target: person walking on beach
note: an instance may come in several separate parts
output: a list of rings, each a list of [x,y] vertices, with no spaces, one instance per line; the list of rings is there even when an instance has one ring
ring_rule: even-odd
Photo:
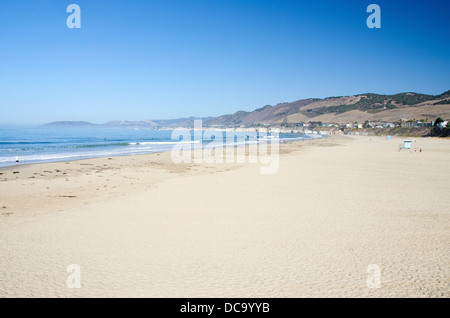
[[[20,157],[16,156],[16,165],[20,164],[19,163],[19,158]]]

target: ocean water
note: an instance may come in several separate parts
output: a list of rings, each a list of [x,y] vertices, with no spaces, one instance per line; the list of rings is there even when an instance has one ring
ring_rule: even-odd
[[[20,165],[25,164],[64,161],[98,157],[143,154],[147,153],[171,151],[176,143],[190,143],[194,148],[207,147],[212,138],[205,138],[201,140],[196,139],[192,132],[190,140],[182,139],[177,135],[172,138],[172,130],[151,130],[127,128],[58,128],[36,127],[0,127],[0,167],[15,165],[18,159]],[[264,135],[258,136],[249,133],[241,132],[236,134],[247,143],[264,142],[268,140]],[[279,134],[280,140],[296,140],[318,137],[298,134]],[[225,132],[223,137],[226,142]]]

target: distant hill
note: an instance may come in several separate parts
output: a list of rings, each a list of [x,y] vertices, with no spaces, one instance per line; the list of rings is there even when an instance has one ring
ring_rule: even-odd
[[[429,118],[433,119],[438,116],[450,118],[450,90],[438,95],[428,95],[409,92],[392,95],[384,95],[369,93],[350,96],[329,97],[324,99],[310,98],[287,103],[281,103],[274,106],[268,105],[250,112],[240,111],[233,114],[220,116],[204,123],[210,126],[232,126],[265,124],[270,125],[277,125],[285,123],[294,123],[314,121],[320,121],[326,123],[343,123],[371,121],[397,121],[401,119]]]
[[[58,121],[50,123],[43,125],[41,126],[43,127],[94,127],[99,126],[99,125],[88,122],[82,121]]]
[[[183,118],[168,120],[154,120],[155,124],[156,122],[159,127],[167,127],[171,128],[184,127],[193,127],[194,125],[194,121],[197,120],[201,120],[205,122],[207,122],[213,119],[213,117],[206,117],[202,118],[196,117],[190,117],[188,118]]]
[[[150,120],[146,120],[144,121],[110,121],[102,125],[102,126],[113,127],[125,127],[144,128],[154,128],[158,125],[156,123]]]
[[[79,121],[58,121],[42,125],[42,127],[57,127],[61,128],[68,127],[77,127],[81,128],[86,127],[114,127],[131,128],[135,128],[154,129],[160,127],[170,128],[185,127],[194,127],[194,121],[199,119],[204,121],[208,121],[213,119],[213,117],[200,118],[196,117],[190,117],[188,118],[184,118],[164,120],[155,120],[133,121],[110,121],[103,124],[94,124],[89,122]]]
[[[194,117],[190,117],[188,118],[183,118],[163,120],[155,120],[135,121],[129,122],[131,121],[111,121],[104,124],[104,126],[123,127],[132,127],[151,128],[166,127],[166,128],[189,127],[194,127],[194,120],[201,119],[199,120],[208,121],[213,119],[213,117],[200,118]]]

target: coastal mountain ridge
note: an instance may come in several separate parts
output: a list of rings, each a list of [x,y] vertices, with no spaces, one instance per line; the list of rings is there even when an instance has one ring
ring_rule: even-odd
[[[268,105],[250,112],[240,111],[233,114],[220,116],[204,124],[211,126],[219,125],[228,126],[251,125],[259,124],[272,125],[280,125],[286,123],[313,122],[334,123],[341,123],[364,122],[365,120],[382,122],[395,121],[402,119],[410,120],[416,118],[433,118],[440,116],[450,119],[450,90],[438,95],[428,95],[409,92],[392,95],[385,95],[369,93],[350,96],[327,97],[323,99],[313,98],[305,99],[287,103],[281,103],[274,106]]]
[[[234,113],[215,117],[198,118],[194,117],[165,120],[121,121],[112,121],[99,125],[86,122],[71,122],[67,121],[55,122],[43,126],[50,127],[131,127],[152,128],[165,127],[169,128],[184,127],[193,127],[194,120],[199,119],[203,120],[203,126],[229,127],[263,125],[277,125],[306,122],[343,123],[363,122],[367,120],[375,122],[388,122],[401,120],[424,119],[433,119],[439,116],[450,120],[450,90],[438,95],[430,95],[410,92],[388,95],[369,93],[347,96],[338,96],[323,98],[312,98],[299,100],[292,102],[280,103],[274,106],[267,105],[250,112],[240,110]]]

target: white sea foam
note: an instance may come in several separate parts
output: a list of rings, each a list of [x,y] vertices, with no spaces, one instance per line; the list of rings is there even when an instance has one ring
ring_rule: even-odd
[[[199,139],[194,141],[173,141],[155,142],[133,142],[128,144],[131,145],[163,145],[168,144],[166,145],[175,144],[193,144],[200,143]]]
[[[76,160],[80,159],[111,156],[131,155],[149,153],[171,151],[175,145],[186,144],[192,144],[192,149],[209,148],[219,146],[221,140],[183,140],[145,141],[121,142],[121,140],[110,140],[116,143],[103,143],[99,144],[93,143],[82,143],[80,146],[78,139],[75,145],[71,144],[70,137],[68,143],[58,140],[54,142],[36,142],[36,147],[32,147],[33,142],[28,142],[29,145],[25,148],[18,146],[18,148],[12,148],[9,144],[4,149],[0,149],[0,166],[8,166],[16,164],[16,156],[18,155],[21,164]],[[235,142],[234,138],[229,140],[223,139],[223,147],[238,146],[278,141],[285,141],[320,138],[320,135],[311,135],[299,137],[273,138],[270,136],[262,136],[258,139],[256,135],[242,135]],[[42,146],[43,143],[48,143],[50,146]],[[21,146],[21,141],[16,143]]]

